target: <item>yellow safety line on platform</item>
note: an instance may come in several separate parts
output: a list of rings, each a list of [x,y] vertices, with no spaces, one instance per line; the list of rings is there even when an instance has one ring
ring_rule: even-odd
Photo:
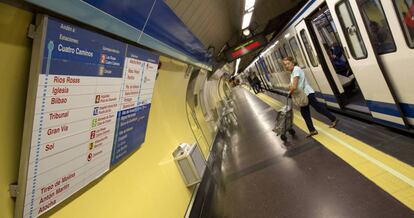
[[[405,205],[414,211],[414,167],[404,163],[350,136],[335,129],[330,128],[325,124],[313,118],[314,126],[320,133],[312,138],[316,140],[328,149],[353,167],[362,174]],[[256,96],[269,105],[276,109],[280,108],[284,104],[271,97],[261,93]],[[294,110],[294,124],[304,131],[308,132],[306,125],[299,112]]]

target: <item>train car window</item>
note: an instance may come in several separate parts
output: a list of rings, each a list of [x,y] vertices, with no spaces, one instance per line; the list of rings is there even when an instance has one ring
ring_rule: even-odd
[[[350,51],[354,59],[363,59],[367,57],[367,53],[365,45],[363,41],[358,27],[355,20],[354,15],[350,6],[348,0],[345,0],[336,5],[336,11],[347,42],[349,46]]]
[[[279,65],[280,71],[281,72],[285,71],[284,70],[284,67],[282,61],[282,56],[280,52],[280,48],[279,50],[275,50],[275,51],[274,53],[277,60],[277,64]]]
[[[404,34],[407,43],[410,48],[414,48],[414,1],[412,0],[393,0],[394,4],[395,8],[396,8],[400,23],[404,32]]]
[[[285,49],[282,47],[281,48],[280,46],[279,51],[281,55],[282,59],[288,56]]]
[[[274,72],[273,66],[270,60],[269,61],[269,56],[265,56],[266,64],[267,65],[269,70],[270,70],[270,73]]]
[[[286,51],[286,55],[290,57],[293,57],[293,54],[288,44],[286,42],[283,46],[284,50]]]
[[[259,74],[263,73],[261,68],[258,63],[258,60],[255,64],[257,74],[258,73]]]
[[[301,30],[300,33],[300,35],[304,44],[305,49],[309,57],[311,63],[313,67],[317,67],[318,66],[318,62],[314,54],[312,47],[309,42],[308,38],[305,32],[305,30]]]
[[[263,63],[264,61],[264,63],[267,67],[267,70],[268,68],[271,72],[272,71],[272,67],[269,63],[269,61],[265,55],[264,59]]]
[[[271,56],[275,66],[276,70],[276,72],[281,72],[280,66],[278,64],[278,60],[276,55],[276,51],[275,51],[271,53]]]
[[[281,57],[280,52],[277,50],[276,49],[274,53],[276,60],[276,64],[277,64],[280,71],[278,72],[282,73],[284,70]]]
[[[261,64],[259,61],[258,63],[258,67],[262,69],[261,70],[262,75],[265,75],[267,70],[267,65],[266,61],[262,59]]]
[[[263,76],[265,72],[264,71],[262,67],[261,67],[259,62],[256,62],[255,65],[257,70],[257,74],[256,74],[257,76],[261,81],[262,84],[264,80],[263,81]]]
[[[266,69],[269,69],[268,63],[267,62],[266,57],[261,58],[261,61],[262,59],[261,63],[259,62],[260,67],[262,67],[264,72]]]
[[[303,58],[301,54],[300,49],[297,42],[295,37],[292,37],[289,41],[289,43],[292,49],[294,57],[297,63],[301,68],[305,68],[305,66]]]
[[[372,44],[375,50],[378,54],[382,54],[394,52],[396,51],[396,46],[390,29],[381,4],[379,0],[358,0],[359,7],[361,8],[362,16],[365,21],[369,33],[371,38]]]
[[[276,73],[277,71],[277,67],[274,60],[273,55],[270,51],[268,58],[268,60],[271,65],[273,70],[272,73]]]
[[[276,68],[274,63],[272,59],[271,52],[268,56],[268,61],[272,67],[272,73],[275,73],[276,72]]]

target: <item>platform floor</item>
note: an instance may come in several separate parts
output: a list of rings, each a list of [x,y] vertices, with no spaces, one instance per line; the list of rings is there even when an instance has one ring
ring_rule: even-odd
[[[322,134],[318,139],[305,138],[306,132],[302,131],[303,123],[297,122],[299,126],[295,125],[296,137],[289,137],[288,142],[284,143],[272,131],[276,112],[275,107],[271,106],[269,96],[256,96],[242,88],[237,88],[234,92],[236,99],[238,113],[239,125],[230,132],[230,137],[221,143],[217,153],[212,155],[220,156],[212,168],[216,187],[212,196],[212,200],[204,207],[201,217],[232,217],[236,218],[247,217],[308,217],[414,217],[414,211],[407,206],[407,202],[414,198],[410,185],[401,187],[397,191],[406,190],[407,200],[403,203],[392,195],[390,191],[374,183],[371,177],[356,169],[353,162],[339,156],[340,152],[319,142],[326,142],[338,147]],[[388,145],[393,138],[397,138],[402,144],[410,149],[414,144],[414,139],[387,131],[377,133],[372,130],[361,132],[352,127],[354,122],[342,117],[337,129],[356,137],[362,134],[361,138],[367,137],[363,142],[377,148],[382,147],[390,153],[398,152]],[[400,155],[399,159],[411,165],[404,165],[404,169],[411,171],[414,156],[408,156]],[[331,134],[327,129],[320,129],[327,134]],[[409,174],[408,183],[413,182]],[[390,188],[395,188],[393,184],[389,184]],[[361,160],[355,160],[364,164]]]
[[[394,157],[407,164],[414,167],[414,136],[409,136],[409,134],[386,127],[374,123],[370,123],[339,114],[335,113],[335,115],[341,120],[336,127],[336,129],[365,143],[389,155]],[[328,120],[311,108],[312,116],[324,123],[329,124]],[[267,93],[265,94],[279,101],[283,101],[285,99],[279,95],[271,93]]]

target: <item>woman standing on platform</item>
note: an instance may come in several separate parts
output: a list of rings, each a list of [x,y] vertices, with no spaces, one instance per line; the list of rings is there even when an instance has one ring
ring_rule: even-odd
[[[294,64],[294,59],[291,57],[287,57],[283,59],[284,68],[290,72],[291,72],[290,78],[289,95],[292,95],[297,89],[301,89],[307,96],[309,103],[308,105],[304,106],[300,108],[301,114],[304,119],[309,130],[309,134],[307,137],[313,136],[318,134],[313,124],[311,117],[310,111],[309,104],[317,111],[325,116],[332,122],[330,126],[332,128],[336,126],[338,119],[327,110],[323,105],[319,103],[315,97],[315,92],[309,84],[302,69]]]

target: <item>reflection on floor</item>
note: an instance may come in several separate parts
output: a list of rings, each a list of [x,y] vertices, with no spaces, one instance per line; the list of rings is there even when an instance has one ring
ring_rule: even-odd
[[[209,168],[214,187],[211,193],[211,199],[204,206],[200,217],[335,217],[414,217],[413,212],[378,187],[316,141],[312,139],[305,139],[305,132],[295,127],[297,135],[285,144],[271,131],[275,117],[275,111],[256,97],[244,89],[236,89],[235,93],[239,110],[239,126],[230,132],[230,137],[220,140],[213,151],[214,164]]]

